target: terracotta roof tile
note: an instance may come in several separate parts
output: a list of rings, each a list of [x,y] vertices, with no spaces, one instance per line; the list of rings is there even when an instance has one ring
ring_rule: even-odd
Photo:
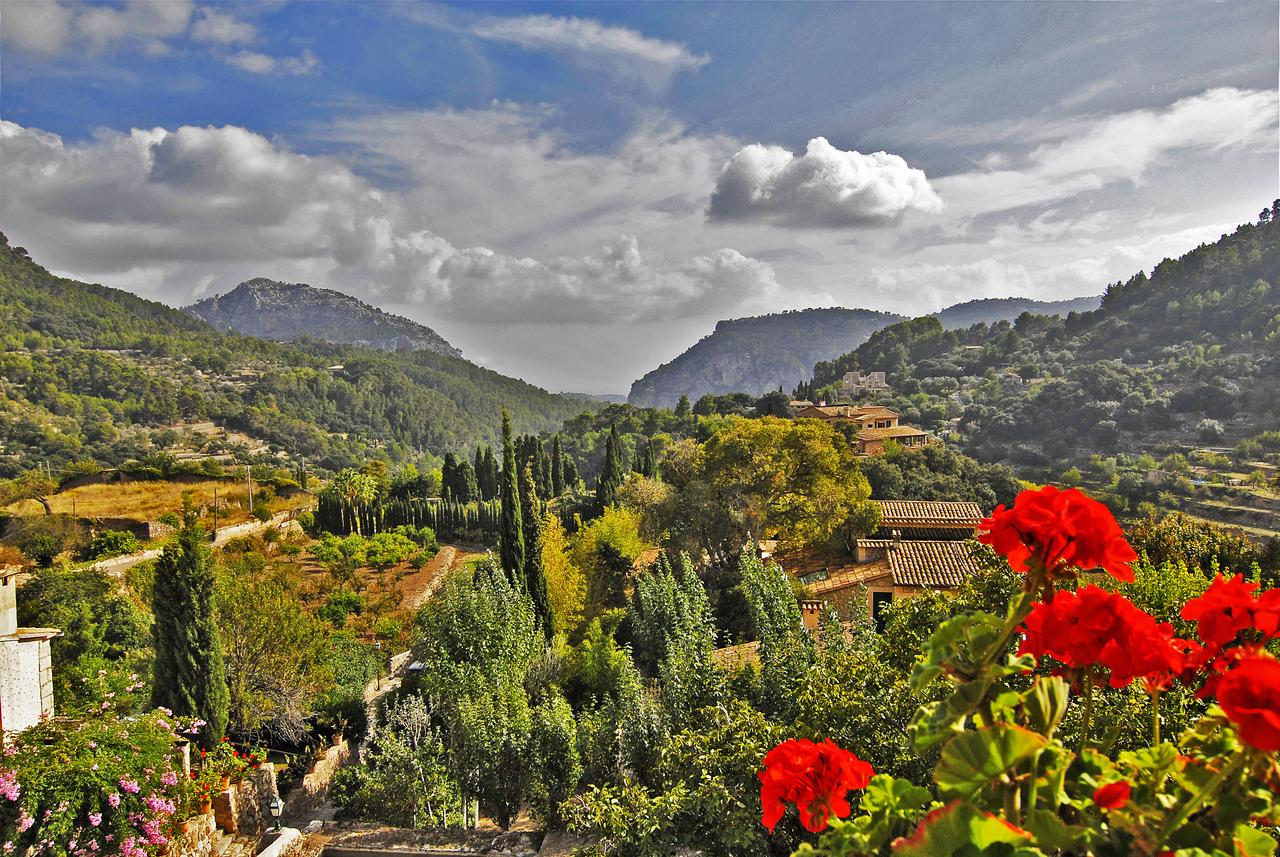
[[[977,528],[984,516],[978,503],[968,502],[917,500],[875,500],[882,512],[882,527],[926,527],[949,526]]]
[[[963,541],[901,541],[890,549],[887,556],[895,585],[944,588],[956,588],[979,569],[972,556],[970,543]]]
[[[861,440],[872,440],[902,437],[928,437],[928,432],[910,426],[900,425],[900,426],[880,428],[868,428],[858,431],[856,437]]]

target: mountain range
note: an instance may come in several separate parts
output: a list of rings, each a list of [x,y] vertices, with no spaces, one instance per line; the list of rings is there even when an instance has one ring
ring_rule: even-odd
[[[561,396],[430,348],[389,352],[361,345],[333,344],[312,337],[289,344],[216,329],[196,316],[121,290],[55,276],[0,234],[0,479],[47,461],[55,469],[90,459],[105,467],[150,455],[152,431],[207,420],[327,469],[360,465],[372,457],[403,461],[498,441],[501,409],[506,408],[518,433],[550,431],[593,406],[581,399]],[[294,289],[285,294],[306,295],[319,290]]]
[[[291,284],[260,277],[243,282],[225,294],[200,301],[184,309],[222,331],[233,330],[245,335],[280,341],[291,341],[306,337],[337,343],[364,346],[384,351],[419,350],[460,358],[462,353],[431,328],[400,316],[390,314],[341,292],[299,284]]]
[[[810,380],[814,365],[853,350],[880,329],[904,320],[904,316],[861,309],[823,308],[719,321],[713,332],[668,363],[663,364],[633,383],[626,401],[635,406],[674,406],[683,394],[693,401],[704,395],[743,392],[758,395],[781,388],[789,393],[799,382]],[[1098,296],[1051,302],[1022,298],[982,299],[954,305],[934,314],[949,329],[1014,320],[1025,311],[1040,315],[1066,316],[1072,312],[1086,312],[1097,309],[1102,299]]]

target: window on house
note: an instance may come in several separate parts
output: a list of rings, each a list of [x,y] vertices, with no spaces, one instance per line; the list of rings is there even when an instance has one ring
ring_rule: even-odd
[[[886,619],[885,613],[885,609],[892,601],[893,597],[892,592],[886,591],[871,592],[871,612],[877,633],[883,633]]]

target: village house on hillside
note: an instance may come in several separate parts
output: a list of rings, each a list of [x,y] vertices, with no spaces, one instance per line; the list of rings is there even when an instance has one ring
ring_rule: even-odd
[[[841,392],[851,396],[862,393],[888,392],[891,388],[886,379],[886,372],[878,371],[863,373],[857,370],[844,373],[840,386]]]
[[[55,628],[19,628],[17,621],[17,577],[22,569],[17,566],[1,566],[0,571],[0,740],[8,735],[25,729],[53,716],[54,710],[50,641],[61,633]]]
[[[984,515],[977,503],[909,500],[872,501],[880,505],[882,524],[873,537],[856,541],[854,556],[814,550],[792,552],[775,557],[783,569],[803,583],[812,599],[847,616],[862,610],[879,623],[882,607],[897,598],[909,597],[924,590],[950,590],[958,587],[977,570],[970,543]]]
[[[919,448],[933,441],[929,433],[913,427],[900,424],[900,414],[889,408],[877,405],[865,405],[838,404],[834,405],[810,405],[796,410],[795,419],[819,419],[834,424],[848,423],[855,427],[854,450],[857,455],[873,455],[883,452],[887,441],[891,440],[907,448]]]

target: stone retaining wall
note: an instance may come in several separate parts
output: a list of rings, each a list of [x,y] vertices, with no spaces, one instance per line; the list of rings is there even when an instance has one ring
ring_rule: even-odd
[[[323,756],[314,763],[298,785],[285,796],[285,817],[291,820],[308,820],[323,807],[326,801],[328,789],[335,773],[352,759],[352,748],[350,742],[344,741],[327,749]]]

